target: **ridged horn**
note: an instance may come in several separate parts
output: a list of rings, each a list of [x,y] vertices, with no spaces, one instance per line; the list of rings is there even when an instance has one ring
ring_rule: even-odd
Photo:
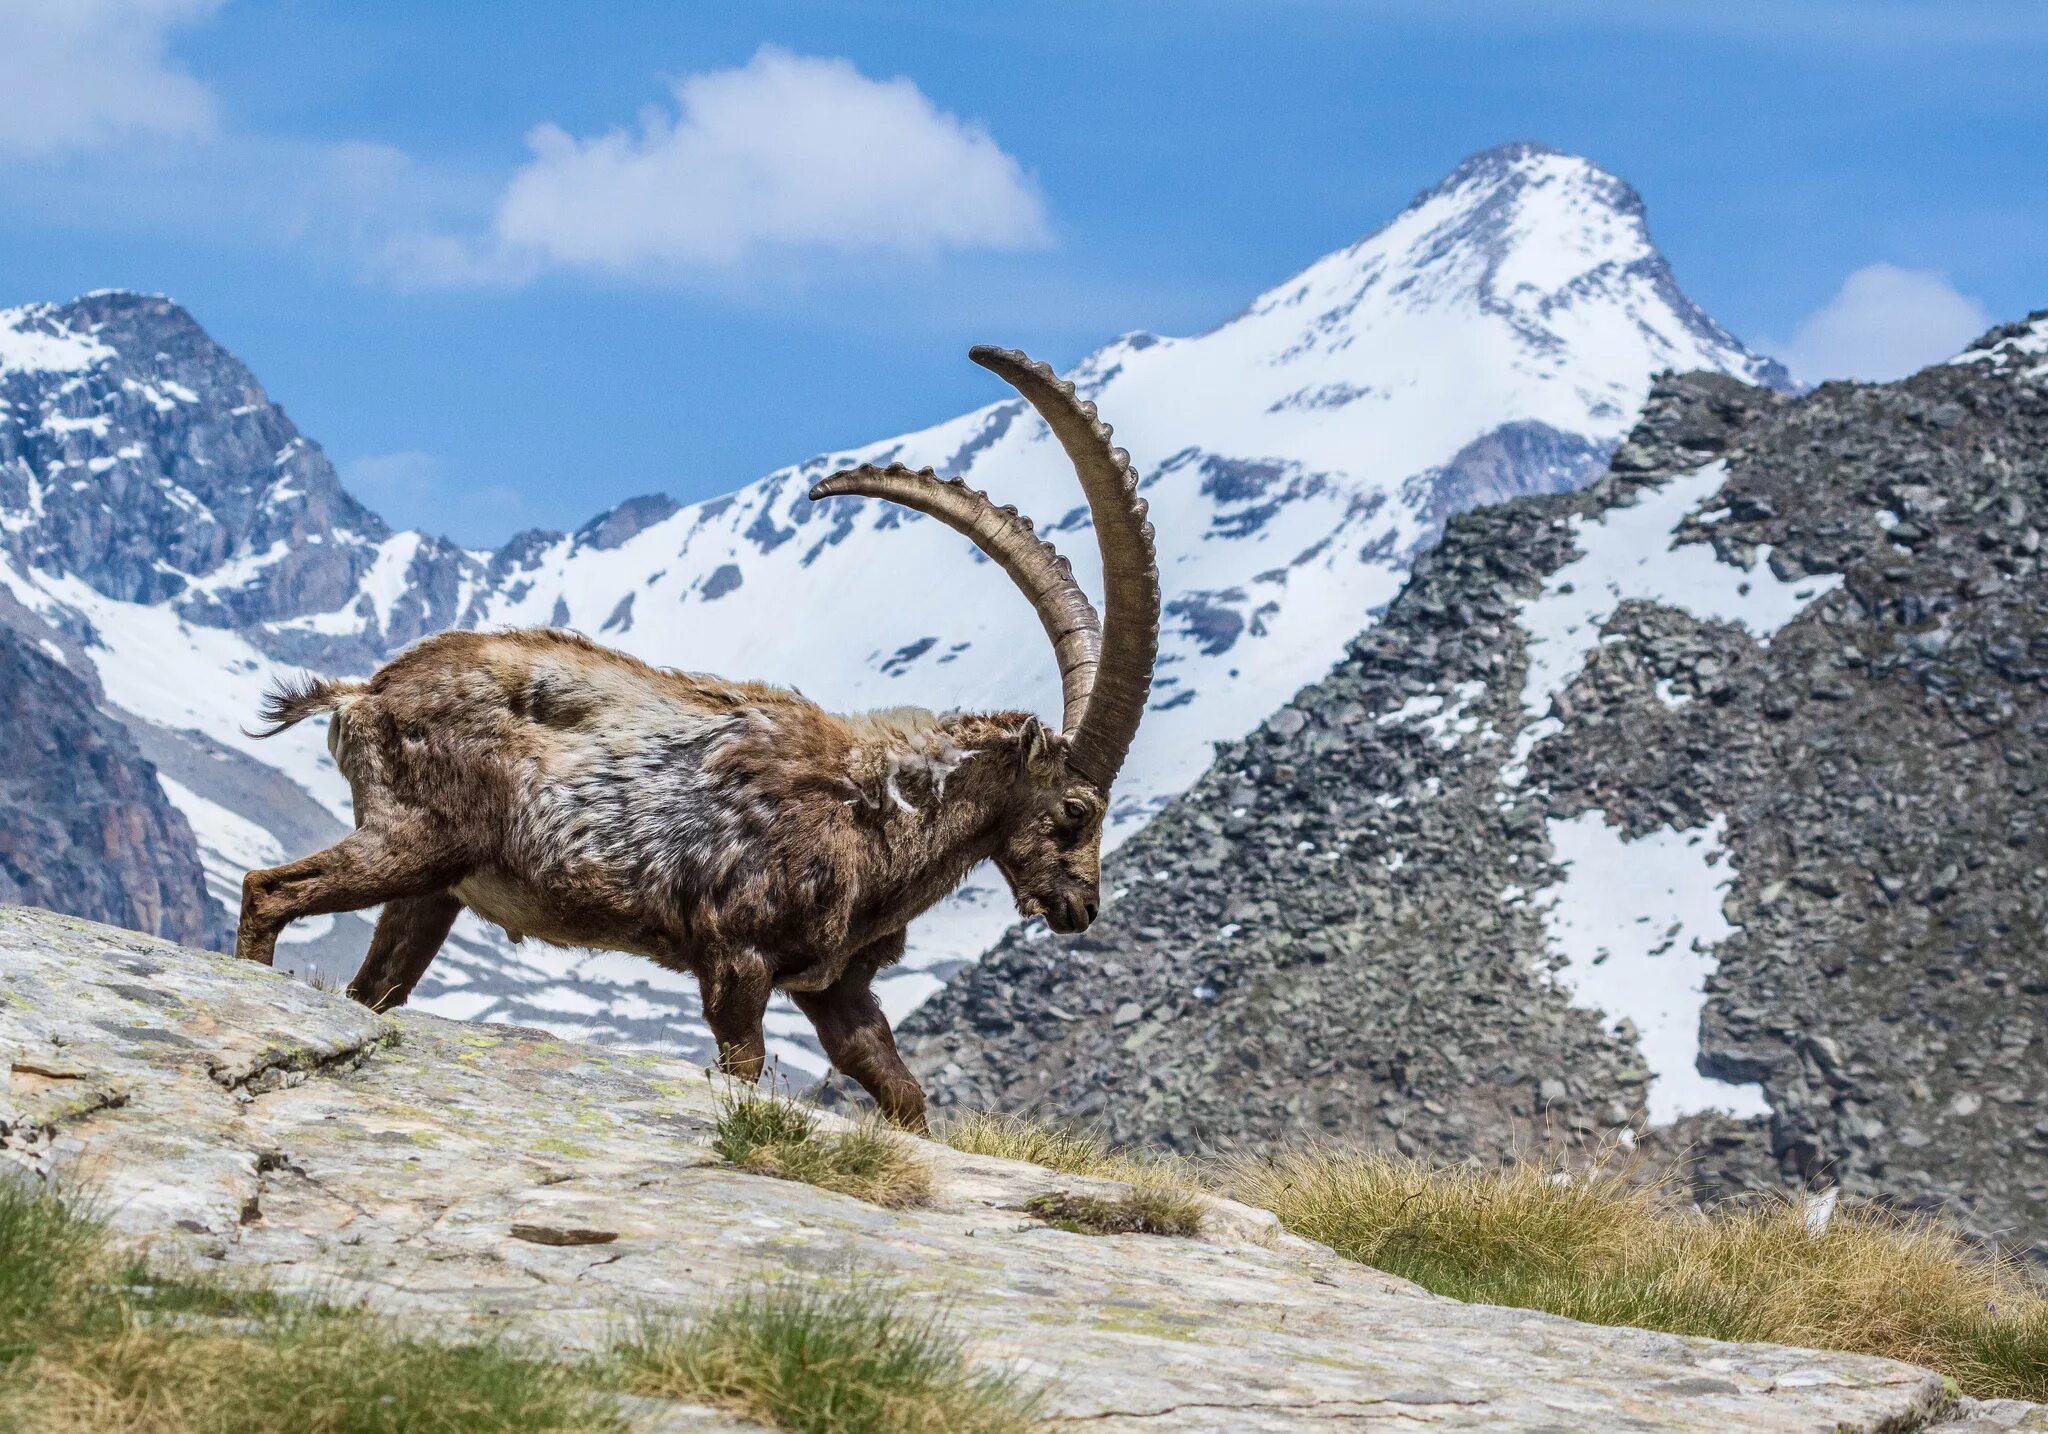
[[[970,351],[971,359],[1013,385],[1042,416],[1070,458],[1092,513],[1105,574],[1101,660],[1077,723],[1069,706],[1070,765],[1106,792],[1126,758],[1147,706],[1157,652],[1161,596],[1152,528],[1127,453],[1111,444],[1112,430],[1098,418],[1094,404],[1078,399],[1072,385],[1019,351],[979,345]]]
[[[931,516],[966,536],[1005,571],[1029,599],[1053,645],[1062,680],[1065,728],[1079,725],[1096,680],[1101,646],[1101,626],[1093,606],[1074,578],[1068,561],[1035,533],[1031,521],[1009,506],[996,506],[986,494],[967,486],[962,479],[940,480],[930,468],[916,471],[895,463],[885,467],[866,465],[836,473],[812,486],[808,496],[813,500],[842,495],[884,499]]]

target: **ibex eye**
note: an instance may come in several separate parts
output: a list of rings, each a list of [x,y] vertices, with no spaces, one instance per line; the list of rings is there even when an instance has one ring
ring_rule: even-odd
[[[1067,799],[1063,805],[1063,813],[1070,821],[1078,823],[1084,821],[1089,813],[1086,804],[1076,799]]]

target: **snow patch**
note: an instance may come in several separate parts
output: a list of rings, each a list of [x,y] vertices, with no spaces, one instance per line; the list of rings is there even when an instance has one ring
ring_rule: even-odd
[[[41,425],[46,431],[61,435],[77,432],[88,432],[98,438],[104,439],[110,436],[111,420],[103,414],[79,418],[53,412],[44,414]]]
[[[482,1016],[499,1002],[496,996],[461,989],[450,989],[427,994],[416,994],[408,999],[408,1008],[452,1020],[473,1021]]]
[[[35,571],[31,580],[0,560],[0,583],[23,605],[50,620],[84,619],[98,639],[87,651],[110,705],[172,729],[195,729],[282,772],[297,782],[345,825],[353,825],[348,788],[325,748],[324,723],[310,721],[265,741],[250,737],[244,729],[259,709],[266,687],[298,668],[273,661],[238,634],[185,621],[168,608],[129,603],[105,596],[79,578]]]
[[[114,358],[117,352],[91,335],[62,326],[52,305],[33,305],[20,308],[0,309],[0,374],[22,373],[82,372]]]
[[[409,590],[409,572],[422,543],[422,534],[409,531],[396,534],[381,544],[371,568],[362,581],[359,591],[370,600],[379,630],[388,628],[393,607]]]
[[[1458,685],[1449,695],[1429,693],[1411,697],[1399,708],[1378,718],[1378,726],[1391,726],[1412,723],[1422,727],[1441,750],[1449,750],[1458,746],[1464,737],[1479,731],[1482,725],[1480,717],[1467,715],[1467,709],[1489,689],[1484,681],[1470,681]]]
[[[1570,521],[1580,555],[1546,578],[1540,595],[1518,603],[1517,617],[1526,635],[1526,670],[1521,702],[1527,721],[1503,770],[1503,783],[1513,788],[1526,778],[1526,760],[1536,744],[1562,727],[1548,715],[1553,700],[1572,683],[1599,642],[1603,626],[1626,599],[1647,601],[1688,613],[1699,620],[1735,623],[1764,644],[1813,602],[1842,584],[1840,574],[1810,575],[1788,581],[1778,578],[1768,565],[1770,545],[1759,545],[1756,566],[1746,570],[1721,561],[1710,543],[1673,543],[1679,525],[1719,491],[1726,478],[1726,464],[1718,461],[1639,491],[1633,503],[1611,507],[1589,520],[1577,515]]]
[[[1997,369],[2015,372],[2026,379],[2048,379],[2048,361],[2037,362],[2033,360],[2048,360],[2048,315],[2034,320],[2017,335],[1987,346],[1973,347],[1948,362],[1952,364],[1979,363]]]
[[[1742,1118],[1770,1114],[1759,1085],[1726,1083],[1701,1074],[1697,1068],[1706,979],[1718,968],[1712,949],[1735,932],[1722,911],[1723,897],[1736,875],[1724,852],[1725,820],[1717,814],[1707,826],[1680,831],[1664,827],[1631,842],[1597,810],[1569,819],[1549,819],[1547,831],[1564,878],[1531,897],[1542,908],[1550,950],[1565,960],[1553,979],[1571,992],[1573,1004],[1633,1027],[1653,1078],[1648,1093],[1649,1116],[1659,1125],[1698,1111],[1717,1110]]]
[[[290,548],[281,537],[259,552],[247,552],[221,563],[208,573],[200,577],[179,573],[190,585],[193,591],[211,596],[226,591],[236,591],[246,588],[256,581],[270,568],[290,555]],[[178,491],[191,495],[179,487]]]
[[[237,866],[239,875],[251,869],[278,865],[287,858],[280,842],[262,826],[203,796],[160,772],[157,777],[169,800],[186,817],[201,845]]]
[[[240,912],[242,879],[250,869],[278,865],[286,859],[282,845],[266,829],[159,772],[157,778],[168,800],[187,818],[196,838],[202,871],[209,894],[232,916]],[[308,929],[297,934],[298,941],[315,939],[325,931]],[[324,918],[331,929],[333,918]]]

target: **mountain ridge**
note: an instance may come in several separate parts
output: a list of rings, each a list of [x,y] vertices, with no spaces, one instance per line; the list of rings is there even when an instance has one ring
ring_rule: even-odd
[[[107,699],[161,744],[165,733],[198,733],[175,765],[214,868],[279,857],[287,846],[265,817],[297,787],[343,830],[347,795],[314,731],[255,746],[240,734],[266,674],[301,664],[334,673],[365,672],[397,646],[439,626],[572,625],[655,662],[793,683],[833,707],[989,705],[1056,710],[1054,667],[1023,605],[963,541],[923,519],[859,502],[813,507],[804,492],[828,468],[864,461],[927,462],[1033,514],[1089,584],[1097,577],[1085,506],[1043,425],[1009,397],[925,429],[785,467],[734,493],[688,505],[654,494],[611,507],[571,534],[527,533],[488,553],[388,527],[348,498],[331,466],[228,354],[130,336],[120,324],[168,301],[102,294],[77,309],[0,312],[0,551],[0,579],[26,612],[106,677]],[[1260,295],[1240,314],[1190,339],[1129,333],[1087,356],[1071,374],[1136,456],[1161,539],[1167,605],[1154,705],[1118,793],[1110,840],[1124,839],[1207,764],[1211,741],[1243,732],[1342,653],[1455,509],[1493,497],[1574,488],[1593,476],[1661,367],[1725,368],[1772,383],[1782,377],[1685,301],[1644,228],[1640,196],[1596,165],[1546,148],[1513,146],[1476,156],[1386,225]],[[472,921],[424,988],[431,1009],[650,1041],[691,1016],[689,994],[625,958],[517,952]],[[908,1009],[1010,924],[1008,895],[984,872],[912,932],[913,959],[889,986],[892,1010]],[[110,569],[90,551],[114,487],[141,502],[126,566]],[[295,956],[343,977],[366,933],[343,917],[304,937]],[[201,694],[151,675],[168,662],[223,675]],[[241,474],[239,495],[214,491],[220,474]]]

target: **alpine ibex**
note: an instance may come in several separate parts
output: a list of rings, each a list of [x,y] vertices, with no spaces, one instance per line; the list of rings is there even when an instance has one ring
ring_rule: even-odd
[[[515,938],[632,952],[696,976],[723,1070],[752,1081],[764,1066],[763,1014],[773,989],[785,989],[813,1023],[826,1054],[901,1127],[924,1129],[924,1094],[899,1056],[871,980],[904,953],[906,925],[953,890],[975,863],[992,858],[1012,888],[1018,911],[1066,934],[1086,929],[1098,912],[1100,839],[1109,793],[1146,709],[1157,646],[1160,594],[1151,530],[1128,458],[1072,386],[1018,352],[980,346],[970,357],[1019,389],[1069,454],[1092,513],[1104,567],[1106,621],[1100,620],[1063,558],[1015,510],[929,470],[865,466],[826,477],[808,495],[880,497],[932,516],[968,537],[1024,590],[1052,642],[1062,677],[1065,717],[1057,733],[1026,712],[831,714],[792,690],[664,670],[562,631],[441,632],[400,655],[364,682],[310,681],[282,686],[265,704],[266,736],[322,711],[333,714],[327,741],[352,790],[357,830],[323,852],[246,876],[236,954],[268,965],[280,930],[296,918],[383,905],[366,958],[348,991],[378,1010],[405,1002],[465,905]]]

